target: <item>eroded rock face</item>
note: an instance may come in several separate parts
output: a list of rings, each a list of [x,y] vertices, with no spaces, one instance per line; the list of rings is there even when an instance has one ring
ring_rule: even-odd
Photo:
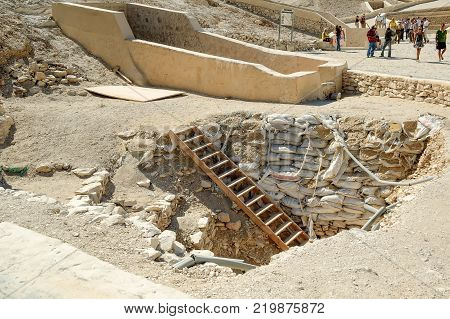
[[[0,111],[0,145],[4,144],[6,140],[9,135],[11,129],[14,124],[14,122],[13,118],[7,115],[1,115],[1,109]]]

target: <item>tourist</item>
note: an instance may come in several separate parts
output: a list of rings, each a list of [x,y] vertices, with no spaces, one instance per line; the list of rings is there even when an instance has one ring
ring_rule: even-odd
[[[380,13],[376,16],[376,24],[377,28],[381,28],[382,26],[382,21],[383,19]]]
[[[326,27],[322,33],[322,38],[323,42],[331,42],[331,39],[327,29]]]
[[[423,20],[422,25],[423,23],[423,28],[425,43],[429,43],[429,40],[427,34],[429,28],[430,22],[426,17]]]
[[[420,27],[417,32],[415,39],[414,47],[416,48],[417,52],[417,56],[416,61],[418,62],[420,61],[420,57],[421,49],[424,47],[425,43],[424,36],[423,27]]]
[[[382,27],[385,28],[387,27],[387,18],[385,13],[382,13]]]
[[[397,44],[400,44],[401,38],[402,38],[403,28],[401,20],[400,22],[399,20],[397,24],[396,22],[396,36]]]
[[[366,17],[364,13],[360,19],[361,28],[366,28]]]
[[[336,49],[337,51],[341,51],[341,42],[342,34],[342,30],[341,26],[337,25],[336,26],[335,32],[336,38]]]
[[[369,43],[367,54],[368,59],[369,58],[374,57],[374,53],[376,49],[377,43],[379,41],[377,37],[378,37],[377,30],[376,26],[372,26],[368,32],[367,31],[367,36]]]
[[[393,30],[396,30],[397,28],[397,23],[394,17],[393,17],[389,23],[389,28]]]
[[[387,46],[388,48],[388,58],[392,58],[391,57],[392,39],[395,35],[394,31],[389,28],[387,28],[385,35],[385,41],[382,48],[382,52],[380,56],[383,57],[384,57],[384,52]]]
[[[445,23],[444,22],[441,26],[440,31],[439,29],[436,33],[436,48],[438,51],[439,62],[440,62],[445,59],[444,58],[443,55],[446,51],[446,46],[447,32]]]
[[[409,39],[411,43],[410,31],[411,33],[411,21],[408,17],[406,20],[405,18],[405,24],[404,22],[405,28],[405,39],[407,40]]]
[[[358,14],[355,19],[355,27],[358,28],[360,27],[359,22],[360,24],[360,20]]]

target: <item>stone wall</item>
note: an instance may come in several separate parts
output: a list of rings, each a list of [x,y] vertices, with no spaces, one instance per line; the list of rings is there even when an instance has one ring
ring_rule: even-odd
[[[343,73],[343,86],[344,92],[352,94],[364,94],[372,96],[385,96],[389,97],[443,105],[444,106],[450,106],[450,82],[444,81],[412,78],[401,76],[392,76],[374,73],[355,71],[347,71]]]
[[[294,28],[300,31],[311,34],[311,33],[319,37],[325,28],[331,29],[334,28],[334,24],[322,17],[317,12],[298,9],[294,9]],[[284,5],[263,1],[254,1],[226,0],[226,2],[240,8],[266,18],[277,23],[279,22],[281,8],[287,7],[292,8],[289,6],[282,6]]]

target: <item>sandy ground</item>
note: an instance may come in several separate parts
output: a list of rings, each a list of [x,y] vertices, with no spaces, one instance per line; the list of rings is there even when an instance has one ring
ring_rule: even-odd
[[[207,298],[228,298],[261,297],[266,298],[339,297],[343,298],[378,297],[449,297],[449,267],[450,257],[447,250],[449,218],[447,212],[449,205],[446,191],[450,184],[450,176],[447,172],[443,177],[427,184],[427,188],[411,191],[415,198],[394,212],[393,225],[374,233],[361,235],[356,232],[345,232],[333,238],[282,254],[276,262],[244,275],[213,278],[197,277],[176,272],[161,264],[148,262],[139,252],[149,245],[134,228],[119,226],[100,228],[82,216],[65,217],[57,213],[58,206],[31,202],[8,195],[0,195],[0,222],[8,221],[64,241],[122,269],[184,291],[193,296]],[[375,97],[347,97],[340,101],[302,105],[285,105],[216,99],[194,95],[150,103],[134,103],[90,97],[62,98],[43,96],[6,100],[6,106],[17,120],[17,130],[14,137],[14,144],[1,151],[0,162],[8,164],[31,163],[54,159],[68,161],[76,165],[106,165],[115,152],[117,131],[144,125],[163,129],[215,114],[224,114],[240,110],[302,114],[310,112],[319,113],[338,113],[344,115],[363,114],[368,117],[378,118],[383,116],[395,120],[415,119],[420,113],[429,112],[449,118],[450,109],[422,103]],[[42,194],[48,189],[55,189],[56,178],[26,177],[20,182],[12,180],[12,186],[40,185]],[[444,133],[450,137],[449,124],[445,125]]]
[[[411,11],[422,10],[438,8],[443,7],[450,6],[450,1],[448,0],[437,0],[431,2],[417,5],[401,10],[402,11]]]
[[[380,57],[381,51],[376,51],[375,58],[367,59],[366,50],[344,50],[340,52],[332,51],[311,52],[304,54],[318,56],[326,58],[344,59],[348,61],[349,69],[374,72],[418,78],[424,78],[444,80],[450,81],[450,54],[444,56],[445,60],[439,64],[437,53],[433,39],[433,40],[422,49],[420,62],[416,62],[416,50],[411,43],[404,42],[393,45],[392,54],[392,59]],[[448,43],[450,46],[450,38]],[[385,55],[387,58],[387,51]]]

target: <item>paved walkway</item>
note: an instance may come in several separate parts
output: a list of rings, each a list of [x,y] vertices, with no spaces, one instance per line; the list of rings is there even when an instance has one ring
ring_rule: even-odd
[[[432,2],[421,4],[414,6],[401,10],[402,11],[411,11],[422,10],[438,8],[443,7],[450,6],[450,0],[437,0]]]
[[[345,50],[341,52],[331,51],[313,52],[309,54],[327,58],[344,59],[348,62],[349,69],[382,73],[393,75],[399,75],[417,78],[424,78],[450,81],[450,50],[445,56],[445,61],[439,63],[434,41],[426,45],[423,49],[421,55],[421,60],[419,63],[415,60],[416,56],[416,50],[411,43],[405,42],[393,45],[392,59],[379,58],[381,51],[376,51],[375,58],[367,59],[366,54],[366,50]],[[450,42],[447,45],[449,48]]]
[[[0,228],[0,298],[137,298],[153,299],[166,298],[190,298],[186,294],[176,290],[123,271],[112,265],[80,251],[76,248],[59,240],[48,237],[10,223],[2,222]]]

